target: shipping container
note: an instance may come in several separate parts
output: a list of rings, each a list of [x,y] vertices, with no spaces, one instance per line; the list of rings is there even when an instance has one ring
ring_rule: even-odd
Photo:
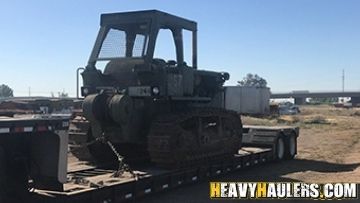
[[[270,88],[249,87],[235,86],[225,86],[225,109],[233,110],[241,114],[260,115],[269,114],[270,110],[270,103],[269,105],[270,97]]]

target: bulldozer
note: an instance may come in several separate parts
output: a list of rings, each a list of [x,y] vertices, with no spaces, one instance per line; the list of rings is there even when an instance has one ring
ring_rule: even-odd
[[[224,109],[224,82],[228,80],[230,76],[227,72],[220,72],[200,70],[197,65],[197,23],[189,20],[156,10],[102,14],[99,31],[87,65],[82,73],[83,82],[81,93],[84,98],[82,109],[88,124],[86,131],[88,141],[103,140],[111,142],[112,150],[103,141],[88,146],[91,155],[98,161],[115,160],[111,151],[115,151],[127,160],[148,160],[154,164],[170,168],[187,167],[198,164],[206,163],[231,156],[241,148],[242,132],[242,124],[238,113]],[[163,31],[170,31],[175,49],[166,51],[175,53],[176,59],[155,58],[155,50]],[[192,53],[189,61],[185,61],[184,52],[184,31],[192,34],[189,46]]]

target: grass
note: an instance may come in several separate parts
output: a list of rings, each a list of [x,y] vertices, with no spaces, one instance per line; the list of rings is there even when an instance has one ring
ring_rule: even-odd
[[[327,105],[308,105],[300,107],[301,113],[296,115],[284,115],[276,117],[272,117],[258,118],[247,116],[242,116],[243,124],[248,125],[265,125],[269,126],[282,125],[290,125],[297,126],[305,128],[337,128],[337,130],[343,130],[356,128],[360,127],[360,109],[358,108],[344,109],[346,108],[337,108]]]

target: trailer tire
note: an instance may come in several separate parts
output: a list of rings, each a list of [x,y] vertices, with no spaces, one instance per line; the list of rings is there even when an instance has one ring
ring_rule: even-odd
[[[275,146],[276,150],[275,151],[275,159],[276,161],[280,161],[284,159],[285,153],[285,142],[283,137],[281,136],[279,136],[276,141]]]
[[[286,146],[285,159],[289,160],[294,158],[296,154],[297,150],[297,140],[295,134],[292,133],[288,138],[286,142]]]

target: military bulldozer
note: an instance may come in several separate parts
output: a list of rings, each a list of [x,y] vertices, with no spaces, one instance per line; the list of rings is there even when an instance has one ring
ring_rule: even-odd
[[[195,22],[156,10],[105,14],[101,14],[101,24],[95,44],[86,67],[82,74],[83,82],[80,93],[85,97],[83,103],[83,114],[90,124],[87,133],[89,140],[107,140],[112,143],[117,152],[128,160],[145,158],[158,165],[166,167],[185,167],[231,156],[241,147],[242,127],[240,117],[234,112],[224,109],[224,82],[229,79],[229,74],[225,72],[219,72],[199,70],[197,66],[197,26]],[[159,33],[165,30],[171,31],[175,50],[166,50],[170,52],[175,52],[176,59],[168,60],[154,57],[155,48],[159,39]],[[98,160],[108,160],[112,151],[102,141],[89,146],[89,151]],[[191,32],[192,61],[184,61],[184,31]],[[99,69],[100,64],[105,64],[103,70]]]

